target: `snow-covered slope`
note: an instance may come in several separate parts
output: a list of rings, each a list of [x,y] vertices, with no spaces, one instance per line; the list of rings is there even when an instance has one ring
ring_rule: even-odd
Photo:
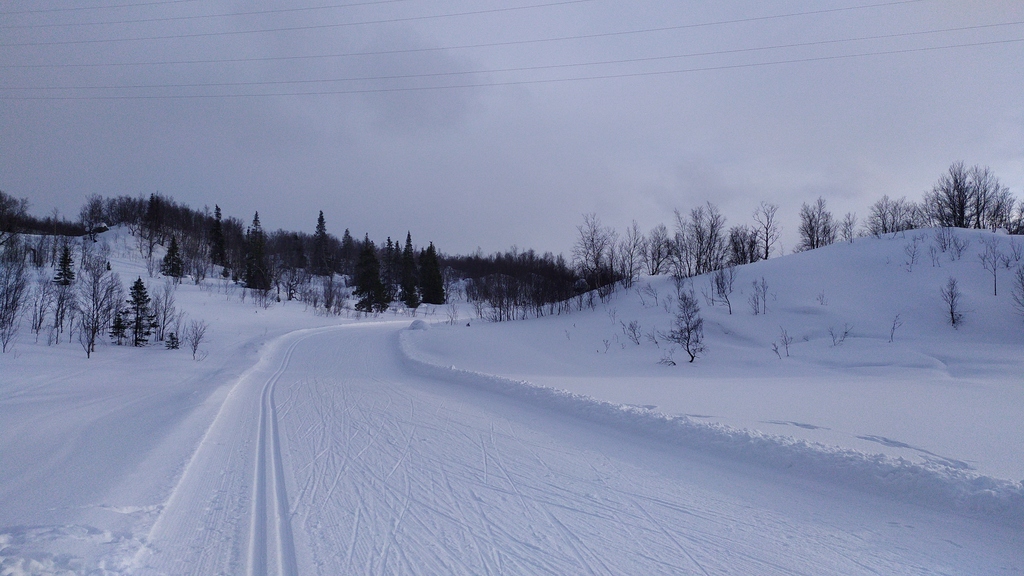
[[[426,362],[512,378],[617,404],[647,408],[658,413],[779,437],[780,443],[798,439],[821,444],[821,450],[850,449],[867,455],[882,454],[952,473],[1019,481],[1024,477],[1024,317],[1014,311],[1010,282],[1024,238],[960,230],[956,235],[969,244],[958,259],[951,251],[930,253],[937,231],[921,230],[878,238],[866,238],[737,268],[731,315],[723,303],[710,304],[701,294],[711,294],[708,277],[696,277],[688,285],[699,295],[708,352],[691,364],[659,334],[670,330],[676,290],[671,277],[644,277],[630,290],[619,290],[605,303],[567,315],[500,324],[464,320],[455,326],[438,325],[406,335],[409,353]],[[958,328],[951,327],[940,290],[954,276],[963,292],[964,321]],[[997,271],[999,295],[993,296],[993,278],[977,257],[986,243],[995,241],[1011,264]],[[753,282],[763,278],[768,287],[767,313],[755,315],[749,301]],[[627,326],[636,321],[643,335],[638,344],[628,337]],[[792,340],[786,355],[783,330]],[[677,365],[658,364],[669,356]],[[916,244],[916,263],[909,263]]]
[[[976,256],[985,239],[998,238],[1008,255],[1012,238],[963,231],[971,246],[959,260],[927,254],[933,232],[921,231],[894,238],[868,239],[742,267],[736,279],[732,313],[701,301],[709,352],[694,363],[659,364],[669,348],[659,333],[669,329],[673,280],[648,277],[602,304],[564,316],[497,324],[470,319],[449,327],[424,308],[417,330],[405,330],[412,319],[390,313],[378,319],[319,317],[294,301],[259,307],[221,280],[176,287],[177,307],[210,325],[203,361],[159,346],[136,349],[103,344],[89,360],[77,342],[49,346],[24,330],[10,353],[0,355],[0,574],[133,573],[175,574],[226,573],[554,573],[986,573],[1024,570],[1019,552],[1024,543],[1022,488],[1024,320],[1011,311],[1007,271],[1002,270],[997,298]],[[124,230],[104,234],[113,267],[126,284],[139,276],[160,290],[164,280],[149,277]],[[959,330],[946,324],[938,290],[952,274],[964,291],[966,317]],[[768,283],[768,313],[754,315],[746,301],[754,278]],[[634,321],[655,340],[630,341],[622,327]],[[771,352],[783,328],[793,338],[788,356]],[[905,265],[914,236],[921,236],[917,263]],[[852,325],[846,340],[834,346],[828,329],[839,332]],[[894,315],[903,322],[889,342]],[[707,279],[696,278],[692,286],[699,295]]]

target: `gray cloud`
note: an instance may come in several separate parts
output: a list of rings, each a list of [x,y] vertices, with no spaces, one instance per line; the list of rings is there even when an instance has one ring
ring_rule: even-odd
[[[417,244],[432,240],[445,251],[496,250],[515,245],[567,253],[582,213],[596,212],[607,223],[620,228],[635,219],[646,229],[706,200],[718,204],[732,224],[746,222],[759,200],[779,202],[791,240],[800,203],[824,195],[835,212],[860,212],[883,194],[918,198],[955,159],[989,165],[1016,194],[1024,192],[1024,111],[1021,42],[792,63],[754,64],[1024,38],[1024,25],[827,44],[823,41],[1024,20],[1020,2],[996,1],[959,6],[926,2],[646,33],[549,42],[539,40],[845,7],[840,2],[717,5],[656,1],[620,4],[599,2],[488,14],[328,28],[314,26],[468,11],[509,4],[456,2],[387,5],[254,16],[68,29],[0,29],[0,43],[186,34],[306,26],[305,30],[131,42],[3,48],[0,65],[262,58],[251,62],[72,68],[4,68],[0,95],[0,189],[30,199],[34,212],[75,212],[86,194],[145,194],[158,191],[197,207],[219,203],[227,213],[247,220],[258,209],[266,226],[312,231],[317,210],[325,210],[331,232],[398,236],[410,229]],[[9,25],[191,15],[251,10],[245,2],[8,16]],[[336,91],[332,94],[214,98],[93,100],[17,100],[25,96],[138,96],[256,94]],[[164,87],[79,90],[13,90],[30,86],[159,85]],[[665,56],[816,42],[810,46],[670,59]],[[473,88],[405,90],[447,84],[483,84]],[[393,53],[323,58],[291,58],[386,51]],[[625,59],[631,62],[592,66],[579,63]],[[598,76],[615,78],[535,83]],[[234,82],[231,86],[183,86]]]

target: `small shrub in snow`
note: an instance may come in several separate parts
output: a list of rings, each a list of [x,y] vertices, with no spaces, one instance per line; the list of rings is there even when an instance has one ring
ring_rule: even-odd
[[[165,345],[166,349],[171,350],[176,350],[180,348],[180,340],[175,332],[169,332],[165,340]]]
[[[780,341],[785,351],[786,357],[790,357],[790,345],[794,339],[788,333],[784,328],[780,327]],[[776,348],[776,353],[779,354],[778,350]]]
[[[638,321],[634,320],[629,322],[629,324],[620,321],[623,332],[630,341],[637,345],[640,345],[640,341],[642,334],[640,325]]]
[[[841,331],[830,326],[828,330],[830,336],[832,340],[832,346],[836,347],[842,344],[849,335],[852,328],[849,324],[845,324]]]
[[[904,324],[900,319],[900,314],[896,314],[893,320],[890,331],[889,343],[892,343],[894,340],[894,335],[896,330]]]
[[[951,239],[950,244],[950,256],[951,260],[959,260],[970,245],[970,241],[968,239],[964,239],[954,234]]]

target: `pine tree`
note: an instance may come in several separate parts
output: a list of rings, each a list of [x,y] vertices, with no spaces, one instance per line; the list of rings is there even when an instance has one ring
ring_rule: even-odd
[[[68,244],[64,244],[61,249],[61,253],[56,273],[53,281],[62,286],[68,286],[74,282],[75,278],[75,274],[73,266],[73,259],[70,246]]]
[[[173,278],[175,283],[179,282],[184,273],[184,264],[180,254],[180,250],[175,236],[172,235],[170,245],[161,265],[161,273],[169,277]]]
[[[321,210],[318,217],[315,231],[313,236],[312,257],[311,262],[312,274],[320,276],[325,276],[330,274],[327,255],[327,234],[324,216]]]
[[[390,303],[380,276],[380,265],[373,242],[369,240],[368,234],[363,242],[363,246],[356,264],[354,281],[356,287],[353,293],[360,298],[354,307],[358,310],[368,312],[384,312]]]
[[[259,220],[258,212],[256,211],[252,224],[247,230],[246,235],[245,269],[243,279],[247,288],[258,290],[269,290],[271,285],[266,256],[266,239]]]
[[[211,257],[213,264],[221,266],[226,266],[226,256],[225,241],[223,233],[221,208],[215,204],[214,220],[211,231],[210,238],[211,245],[210,250]]]
[[[143,281],[140,276],[133,284],[129,292],[128,311],[129,318],[127,323],[130,334],[132,345],[138,347],[145,346],[148,342],[149,336],[155,326],[155,318],[150,305],[151,300]]]
[[[413,309],[417,308],[420,304],[420,298],[417,289],[417,275],[416,264],[411,237],[411,233],[407,232],[406,242],[401,254],[401,292],[400,297],[407,307]]]
[[[430,243],[427,249],[421,253],[420,260],[420,282],[421,294],[423,303],[432,304],[445,304],[446,298],[443,279],[437,254],[433,243]]]
[[[180,348],[180,340],[175,332],[170,332],[165,343],[166,349],[171,350],[176,350]]]

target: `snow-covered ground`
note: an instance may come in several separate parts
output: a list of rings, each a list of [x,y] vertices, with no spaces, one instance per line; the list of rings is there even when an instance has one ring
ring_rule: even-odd
[[[976,256],[986,233],[966,233],[972,244],[961,259],[929,258],[930,230],[895,238],[867,239],[739,268],[732,314],[702,302],[709,353],[692,364],[660,365],[668,345],[629,341],[621,326],[637,320],[643,332],[669,329],[665,298],[676,292],[669,278],[647,278],[592,310],[501,325],[468,318],[446,327],[439,312],[409,331],[410,319],[388,314],[379,319],[319,318],[294,301],[259,308],[211,282],[205,290],[185,283],[176,290],[179,307],[210,324],[205,360],[195,362],[187,351],[103,345],[89,361],[78,343],[48,346],[23,333],[12,352],[0,356],[0,574],[43,573],[244,574],[348,573],[471,574],[665,573],[676,574],[987,574],[1024,572],[1023,413],[1024,320],[1010,308],[1009,277],[1003,270],[998,298]],[[939,288],[953,274],[965,292],[967,315],[958,331],[944,323]],[[123,241],[110,232],[114,267],[126,281],[147,274]],[[746,302],[752,280],[763,277],[769,285],[768,314],[754,315]],[[793,337],[789,357],[771,352],[782,328]],[[914,236],[923,236],[916,265],[905,265]],[[834,346],[827,329],[840,330],[853,326],[844,343]],[[895,314],[903,323],[888,342]]]

